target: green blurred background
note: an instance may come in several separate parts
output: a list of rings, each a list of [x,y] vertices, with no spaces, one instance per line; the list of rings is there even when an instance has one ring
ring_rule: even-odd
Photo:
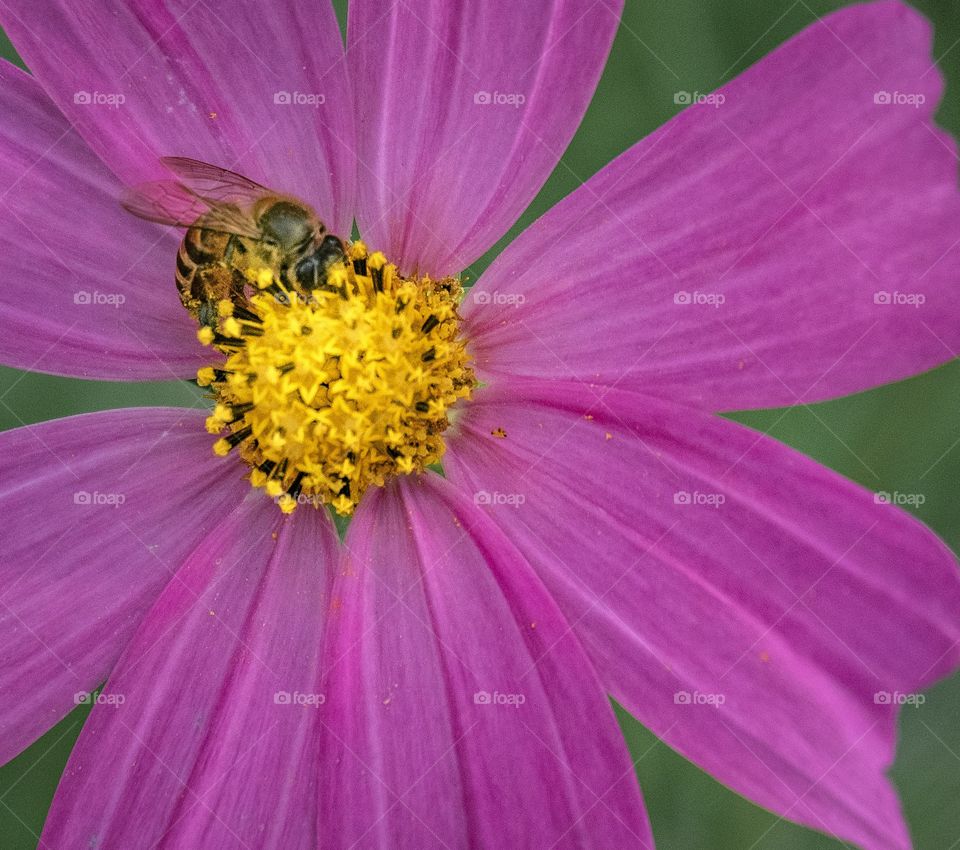
[[[602,81],[584,122],[558,168],[518,225],[467,274],[472,279],[527,225],[627,147],[675,115],[674,91],[712,91],[819,17],[845,4],[818,0],[627,0],[624,18]],[[960,364],[956,362],[924,376],[814,408],[744,413],[731,417],[769,433],[871,489],[925,494],[926,502],[916,513],[960,552],[960,522],[956,483],[960,478],[960,434],[956,417]],[[646,798],[658,848],[711,850],[715,848],[841,848],[841,843],[779,819],[734,794],[682,759],[622,711],[619,716]],[[928,692],[925,705],[903,710],[898,758],[893,773],[917,848],[947,850],[960,844],[960,675]],[[0,430],[65,415],[131,405],[196,405],[197,391],[186,383],[122,384],[76,381],[0,368]],[[35,849],[52,794],[89,709],[80,708],[0,771],[0,849]],[[936,25],[935,55],[948,78],[948,90],[938,120],[956,136],[960,131],[960,0],[929,0],[915,3]],[[18,62],[12,47],[0,34],[0,54]],[[342,20],[346,3],[336,3]]]

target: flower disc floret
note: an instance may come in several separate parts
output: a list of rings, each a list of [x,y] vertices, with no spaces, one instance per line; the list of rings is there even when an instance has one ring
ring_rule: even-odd
[[[220,436],[213,449],[222,456],[236,448],[251,467],[250,482],[274,498],[286,513],[299,503],[330,504],[341,514],[350,515],[368,487],[382,485],[392,476],[417,472],[441,459],[450,408],[471,394],[475,381],[461,333],[457,307],[462,289],[456,279],[405,278],[378,252],[368,257],[362,242],[350,245],[349,260],[330,269],[325,284],[309,293],[286,291],[267,269],[250,276],[255,291],[243,304],[221,300],[219,330],[201,329],[199,339],[226,354],[224,365],[200,369],[198,383],[213,388],[216,404],[206,428]]]

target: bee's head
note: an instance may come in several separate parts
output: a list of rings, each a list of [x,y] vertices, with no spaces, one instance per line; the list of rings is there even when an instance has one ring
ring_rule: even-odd
[[[299,285],[306,291],[314,289],[326,281],[327,272],[329,268],[345,259],[345,250],[342,242],[338,237],[328,234],[314,251],[302,258],[296,265],[295,272]]]
[[[317,224],[308,210],[302,206],[291,201],[281,200],[273,203],[263,211],[258,218],[264,241],[277,245],[282,251],[299,251],[306,250],[314,238]]]

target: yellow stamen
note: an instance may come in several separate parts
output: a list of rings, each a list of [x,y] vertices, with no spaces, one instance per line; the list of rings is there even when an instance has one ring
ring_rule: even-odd
[[[237,337],[241,336],[242,331],[240,323],[231,316],[221,322],[221,327],[224,334],[231,337]]]
[[[282,511],[289,514],[300,503],[329,504],[342,515],[350,515],[368,487],[382,485],[393,476],[418,472],[439,461],[445,449],[443,438],[451,406],[469,396],[476,383],[460,333],[457,306],[461,290],[457,279],[403,278],[379,251],[368,257],[366,246],[356,241],[347,248],[348,260],[327,270],[325,285],[311,292],[280,293],[271,269],[251,270],[246,278],[259,289],[240,305],[218,303],[220,337],[207,327],[197,332],[201,342],[221,349],[228,359],[215,370],[208,366],[198,372],[198,384],[213,387],[217,403],[206,427],[222,437],[214,444],[214,452],[223,456],[236,446],[251,468],[250,482],[274,498]]]
[[[203,367],[198,370],[197,377],[197,382],[199,386],[204,387],[211,385],[216,380],[216,371],[211,367]]]

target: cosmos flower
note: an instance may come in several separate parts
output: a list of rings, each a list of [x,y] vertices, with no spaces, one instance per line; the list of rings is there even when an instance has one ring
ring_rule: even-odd
[[[3,200],[0,358],[9,365],[76,377],[131,380],[203,377],[220,409],[129,409],[72,417],[0,434],[4,528],[0,628],[2,758],[11,758],[103,684],[59,787],[42,840],[49,847],[652,847],[650,828],[608,693],[670,745],[742,794],[782,816],[872,849],[910,846],[889,779],[899,702],[956,667],[959,596],[954,557],[919,521],[773,440],[714,414],[721,411],[819,401],[906,377],[947,361],[960,342],[955,147],[931,120],[941,93],[927,22],[899,2],[855,6],[818,22],[712,96],[703,97],[597,174],[515,240],[472,287],[457,313],[457,276],[508,231],[555,166],[592,96],[618,23],[619,4],[575,0],[408,4],[353,0],[345,49],[329,6],[294,0],[265,16],[261,3],[6,2],[0,19],[34,76],[2,66],[0,168]],[[170,176],[158,159],[175,154],[214,164],[310,202],[333,234],[362,236],[338,282],[349,309],[326,297],[285,307],[262,293],[205,332],[182,306],[172,276],[181,233],[127,215],[117,203],[125,188]],[[355,514],[341,543],[328,510],[294,504],[305,491]],[[321,453],[308,438],[313,414],[333,436]],[[287,462],[282,477],[264,454],[270,445]],[[357,485],[331,495],[330,479]],[[444,475],[419,470],[440,458]]]

